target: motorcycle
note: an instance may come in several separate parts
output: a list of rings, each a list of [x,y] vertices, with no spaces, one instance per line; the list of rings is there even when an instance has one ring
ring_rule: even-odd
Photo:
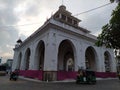
[[[12,72],[10,75],[10,80],[12,80],[16,81],[18,78],[18,74],[16,72]]]

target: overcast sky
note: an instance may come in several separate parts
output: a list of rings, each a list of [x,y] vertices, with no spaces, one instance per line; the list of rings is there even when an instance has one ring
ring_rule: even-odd
[[[46,20],[48,18],[57,11],[59,7],[62,3],[62,0],[0,0],[0,57],[2,57],[2,62],[4,62],[9,58],[13,58],[13,54],[14,54],[13,50],[14,46],[15,45],[17,40],[20,38],[23,40],[24,40],[41,26]],[[101,31],[101,27],[107,23],[108,23],[109,20],[111,15],[112,10],[116,7],[116,3],[109,5],[93,11],[86,13],[82,14],[76,17],[83,21],[81,23],[80,21],[80,26],[85,28],[91,31],[91,33],[97,36]],[[66,7],[68,11],[70,11],[73,15],[89,10],[100,6],[105,4],[109,3],[109,0],[64,0],[63,3]]]

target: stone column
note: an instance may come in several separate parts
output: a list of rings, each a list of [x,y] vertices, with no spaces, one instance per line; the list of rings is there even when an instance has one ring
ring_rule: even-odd
[[[52,34],[56,34],[51,32],[50,31],[48,38],[47,44],[45,46],[45,56],[44,69],[46,71],[57,71],[57,52],[58,54],[56,46],[56,42],[54,42],[55,37],[53,37],[54,35]]]
[[[30,59],[29,66],[29,70],[34,70],[34,58],[35,50],[34,45],[31,45],[30,49],[31,49]]]
[[[45,46],[45,52],[44,67],[44,72],[45,70],[44,75],[44,80],[56,80],[57,78],[57,71],[56,73],[57,69],[57,54],[58,52],[57,51],[55,39],[56,37],[55,38],[55,33],[51,32],[49,32],[48,37],[48,38],[47,42]]]

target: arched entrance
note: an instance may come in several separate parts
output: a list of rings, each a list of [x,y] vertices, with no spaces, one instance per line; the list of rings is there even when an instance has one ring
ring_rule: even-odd
[[[58,70],[69,71],[74,71],[75,69],[75,62],[74,58],[75,60],[74,55],[74,48],[72,42],[68,40],[64,40],[60,43],[59,47],[58,52],[59,50],[58,55]]]
[[[18,57],[18,61],[17,64],[18,62],[17,67],[16,69],[20,69],[22,56],[22,55],[21,51]]]
[[[75,48],[73,44],[70,40],[63,40],[60,44],[58,50],[58,68],[57,79],[60,80],[71,79],[75,79],[76,78],[75,65],[75,60],[76,56],[75,58],[76,51]]]
[[[38,44],[36,50],[36,54],[35,52],[36,56],[35,54],[36,59],[35,57],[37,68],[36,66],[37,70],[43,70],[44,66],[44,57],[45,49],[45,45],[43,41],[41,40]]]
[[[96,71],[96,53],[93,47],[89,47],[86,49],[85,56],[85,61],[86,69],[88,69]]]
[[[29,69],[30,57],[31,53],[30,48],[28,48],[25,53],[25,70],[28,70]]]
[[[105,72],[110,72],[111,70],[111,65],[110,60],[110,56],[109,52],[106,51],[104,54],[104,58],[105,62],[104,60],[105,66]]]

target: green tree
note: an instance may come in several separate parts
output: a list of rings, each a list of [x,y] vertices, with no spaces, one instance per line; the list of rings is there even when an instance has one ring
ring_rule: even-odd
[[[113,48],[117,50],[120,49],[120,0],[110,0],[112,3],[116,1],[117,1],[118,5],[117,6],[115,9],[115,11],[114,9],[111,15],[111,18],[108,24],[107,24],[102,27],[102,31],[101,34],[99,34],[97,38],[98,38],[98,41],[96,43],[97,46],[101,46],[104,45],[108,48]]]

